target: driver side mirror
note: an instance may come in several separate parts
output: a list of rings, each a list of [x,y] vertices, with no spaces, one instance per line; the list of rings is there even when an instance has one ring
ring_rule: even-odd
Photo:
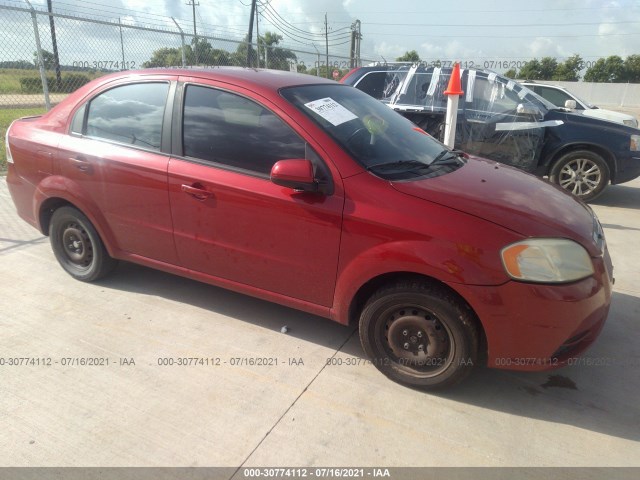
[[[274,184],[300,191],[309,192],[318,192],[318,183],[314,177],[314,170],[311,161],[304,159],[287,159],[276,162],[271,169],[270,178]]]
[[[517,107],[516,112],[519,114],[536,116],[540,116],[542,114],[541,113],[538,109],[534,107],[529,105],[525,106],[524,104],[520,103]]]
[[[577,102],[574,100],[569,99],[571,100],[566,100],[564,106],[565,108],[573,110],[576,109],[577,105]]]

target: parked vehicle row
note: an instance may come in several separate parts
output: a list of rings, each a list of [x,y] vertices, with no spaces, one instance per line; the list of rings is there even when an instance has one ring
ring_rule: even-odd
[[[448,387],[461,380],[480,362],[496,368],[539,370],[560,367],[590,346],[601,330],[609,311],[613,270],[601,226],[592,209],[556,186],[504,165],[451,150],[382,103],[355,88],[306,75],[252,69],[222,68],[205,70],[167,69],[111,74],[88,83],[44,115],[17,120],[7,130],[8,186],[19,215],[47,236],[61,268],[80,281],[96,281],[113,271],[118,260],[130,261],[325,316],[343,324],[358,323],[363,349],[376,367],[393,380],[420,388]],[[524,163],[541,137],[526,130],[523,138],[512,134],[510,152],[520,144]],[[466,119],[471,132],[497,119],[480,114]],[[521,91],[504,87],[495,103],[511,105]],[[510,133],[517,124],[502,113],[500,122]],[[486,77],[476,76],[477,88],[494,88]]]
[[[466,152],[513,166],[541,177],[546,177],[584,201],[594,200],[609,183],[616,184],[627,182],[640,176],[640,130],[556,106],[514,81],[492,72],[464,68],[461,79],[464,95],[459,103],[455,143],[456,147]],[[415,123],[436,138],[442,140],[447,100],[444,94],[452,69],[428,67],[420,65],[383,65],[358,68],[352,71],[340,81],[353,86],[380,100]]]

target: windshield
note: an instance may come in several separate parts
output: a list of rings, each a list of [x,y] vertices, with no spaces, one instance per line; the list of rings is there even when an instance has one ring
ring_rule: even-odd
[[[377,100],[355,88],[343,85],[311,85],[285,88],[281,91],[281,95],[314,121],[331,136],[364,167],[378,173],[377,169],[383,165],[405,171],[414,170],[418,167],[431,164],[444,151],[448,153],[445,147],[412,123]]]
[[[589,109],[597,109],[598,107],[591,103],[586,101],[582,98],[572,93],[569,94],[576,99],[579,103],[581,103]]]

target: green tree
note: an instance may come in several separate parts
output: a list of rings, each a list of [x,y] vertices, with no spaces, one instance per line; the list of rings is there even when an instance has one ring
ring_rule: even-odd
[[[517,78],[517,74],[516,70],[512,68],[512,69],[507,70],[504,74],[507,78],[515,79]]]
[[[396,61],[409,62],[420,62],[421,60],[419,55],[416,50],[412,50],[410,51],[406,51],[404,55],[397,57]]]
[[[45,50],[42,50],[42,58],[44,66],[44,68],[48,70],[54,68],[54,57],[53,53],[50,52]],[[33,57],[34,55],[34,64],[35,64],[37,68],[39,64],[38,60],[38,56],[37,52],[34,52]]]
[[[543,57],[540,62],[540,73],[539,80],[551,80],[553,77],[558,67],[558,63],[556,59],[551,57]]]
[[[526,62],[521,69],[518,76],[523,79],[536,80],[551,80],[553,77],[558,67],[558,63],[556,59],[552,57],[543,57],[541,60],[535,59]]]
[[[218,49],[214,49],[210,43],[204,39],[198,37],[197,44],[194,38],[190,45],[185,45],[185,61],[187,65],[195,65],[196,61],[194,48],[197,48],[198,56],[198,65],[219,66],[233,65],[232,54],[224,50]],[[153,52],[151,59],[142,64],[143,68],[182,66],[182,49],[164,47]]]
[[[570,57],[564,62],[558,65],[552,78],[553,80],[562,81],[578,81],[580,78],[579,72],[584,68],[584,62],[581,56],[577,54]]]
[[[263,36],[259,37],[259,43],[258,41],[259,50],[260,66],[271,69],[284,70],[290,70],[290,63],[297,63],[297,56],[289,49],[283,48],[278,46],[283,37],[281,35],[267,31]]]
[[[518,76],[523,79],[528,80],[534,80],[539,79],[541,69],[540,62],[536,59],[532,59],[524,64],[520,70]]]
[[[625,63],[621,57],[614,55],[615,56],[610,56],[605,59],[601,58],[591,67],[585,72],[584,80],[588,82],[595,82],[618,83],[626,81]]]
[[[628,56],[624,62],[625,76],[625,81],[633,83],[640,83],[640,55],[636,54]]]
[[[142,64],[143,68],[165,67],[178,66],[182,65],[182,56],[180,48],[172,48],[164,47],[153,52],[151,59],[150,59]],[[192,55],[191,49],[187,45],[188,53]]]

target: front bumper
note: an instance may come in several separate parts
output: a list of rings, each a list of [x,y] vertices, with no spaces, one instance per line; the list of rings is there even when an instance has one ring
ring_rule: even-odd
[[[618,160],[617,164],[618,168],[612,180],[612,184],[618,184],[627,182],[639,177],[640,175],[640,152],[633,152],[630,156],[623,161]]]
[[[595,272],[593,276],[571,284],[555,285],[532,284],[512,281],[500,286],[456,286],[460,294],[464,296],[474,309],[480,320],[485,331],[487,344],[487,366],[494,368],[535,371],[563,367],[571,359],[581,354],[595,341],[601,331],[609,311],[612,293],[612,267],[607,249],[602,257],[594,259]]]

